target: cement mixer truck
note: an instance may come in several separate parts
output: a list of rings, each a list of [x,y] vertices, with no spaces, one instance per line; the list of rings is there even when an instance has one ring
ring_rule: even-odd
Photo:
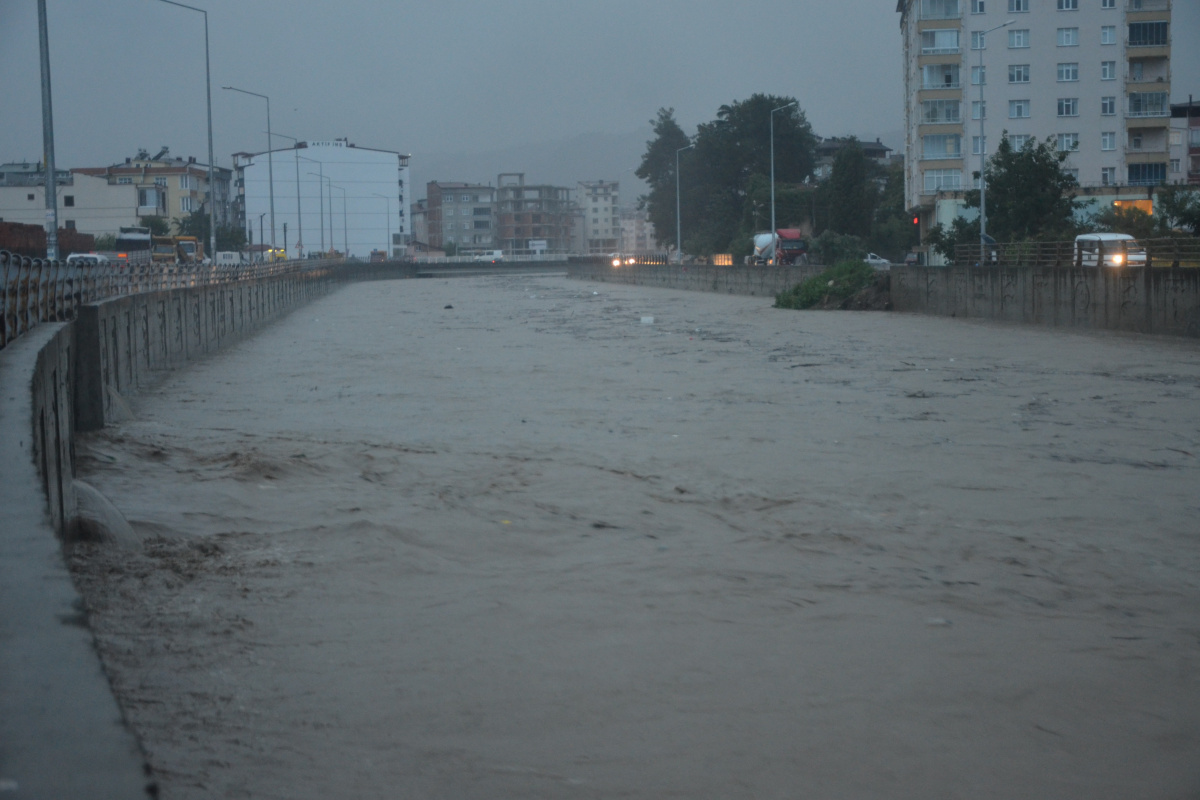
[[[753,254],[747,258],[747,263],[755,265],[775,265],[788,266],[808,263],[808,242],[802,236],[799,229],[791,228],[781,228],[773,234],[769,232],[756,234],[753,238]]]

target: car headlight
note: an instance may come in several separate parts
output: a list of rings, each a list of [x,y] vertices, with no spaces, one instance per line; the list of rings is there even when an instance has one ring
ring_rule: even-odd
[[[620,267],[622,262],[620,258],[616,258],[612,260],[612,266],[615,267]]]
[[[1123,257],[1120,253],[1113,256],[1113,266],[1120,266],[1123,262]]]

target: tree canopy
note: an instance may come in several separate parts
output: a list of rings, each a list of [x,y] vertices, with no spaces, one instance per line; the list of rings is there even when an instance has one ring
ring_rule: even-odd
[[[769,207],[764,218],[762,190],[766,184],[769,203],[772,118],[774,123],[774,153],[777,207],[780,184],[799,184],[813,172],[816,138],[795,98],[756,94],[748,99],[719,107],[715,119],[699,125],[693,141],[675,121],[673,109],[660,109],[653,124],[655,137],[649,142],[637,175],[650,184],[650,193],[643,200],[661,242],[673,242],[675,230],[675,168],[677,151],[694,143],[695,151],[680,154],[679,168],[681,229],[685,251],[707,254],[737,250],[749,236],[769,225]]]

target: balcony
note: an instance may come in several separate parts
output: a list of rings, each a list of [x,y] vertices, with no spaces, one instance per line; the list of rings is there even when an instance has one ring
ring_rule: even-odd
[[[1171,10],[1171,0],[1127,0],[1126,5],[1126,12],[1154,11],[1158,12]]]

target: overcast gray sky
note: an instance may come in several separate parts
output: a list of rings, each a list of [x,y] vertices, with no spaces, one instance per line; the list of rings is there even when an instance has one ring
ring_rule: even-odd
[[[713,117],[718,106],[762,92],[796,96],[819,135],[893,136],[902,129],[901,51],[895,0],[611,0],[598,4],[556,0],[443,0],[407,3],[365,0],[191,0],[208,10],[212,61],[214,148],[218,165],[229,166],[231,152],[264,148],[265,106],[260,100],[219,89],[226,83],[270,96],[273,130],[311,141],[344,136],[361,145],[412,153],[414,181],[481,178],[477,175],[427,174],[421,161],[438,162],[443,173],[449,158],[599,134],[640,134],[660,106],[674,107],[686,131]],[[57,160],[59,167],[107,166],[143,148],[170,146],[172,154],[206,159],[203,16],[154,0],[48,0]],[[0,161],[42,157],[36,0],[0,0]],[[1175,47],[1174,85],[1176,100],[1200,91],[1200,48]],[[1200,0],[1175,0],[1175,32],[1200,30]],[[522,171],[523,164],[497,164],[496,171]],[[578,179],[621,178],[617,175],[580,174]]]

